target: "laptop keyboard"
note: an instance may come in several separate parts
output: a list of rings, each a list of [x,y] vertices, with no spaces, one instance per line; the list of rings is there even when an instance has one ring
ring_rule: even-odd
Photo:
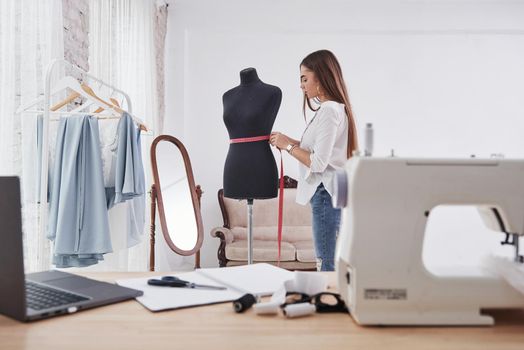
[[[75,294],[45,286],[32,282],[26,280],[26,299],[28,307],[35,310],[41,310],[83,301],[90,300],[88,298]]]

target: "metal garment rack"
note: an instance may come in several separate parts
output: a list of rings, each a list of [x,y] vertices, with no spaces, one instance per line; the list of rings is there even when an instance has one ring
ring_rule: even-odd
[[[42,146],[42,151],[40,169],[40,181],[39,208],[40,212],[39,219],[39,230],[40,234],[46,233],[47,217],[47,199],[49,148],[49,123],[51,115],[94,115],[102,117],[108,114],[88,112],[51,111],[51,99],[52,95],[51,88],[51,80],[57,68],[61,68],[68,69],[70,73],[64,76],[75,78],[70,74],[74,72],[81,77],[83,82],[96,82],[99,87],[104,87],[111,91],[111,96],[115,93],[122,95],[126,103],[126,112],[132,115],[132,103],[128,94],[79,68],[66,60],[58,59],[50,62],[46,70],[44,85],[44,97],[36,99],[29,104],[18,109],[16,113],[35,113],[43,115]],[[38,104],[43,104],[42,109],[28,109]],[[136,120],[138,118],[132,117]]]

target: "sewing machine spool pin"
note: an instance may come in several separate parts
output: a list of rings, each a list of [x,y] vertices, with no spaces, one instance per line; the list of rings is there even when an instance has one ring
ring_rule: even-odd
[[[524,263],[524,256],[519,254],[519,237],[517,234],[513,234],[513,241],[515,248],[515,262],[522,263]]]
[[[519,236],[520,235],[516,234],[504,232],[506,236],[504,241],[500,242],[501,245],[513,245],[515,249],[515,256],[514,261],[520,263],[524,263],[524,256],[520,255]]]
[[[500,243],[502,244],[500,245],[513,245],[515,249],[515,256],[514,261],[520,263],[524,263],[524,256],[520,255],[519,250],[520,249],[519,244],[519,235],[510,233],[506,233],[506,237],[504,241]],[[511,240],[510,242],[510,238],[511,236]]]
[[[501,245],[513,245],[515,248],[515,256],[514,261],[520,263],[524,263],[524,256],[520,255],[519,250],[519,235],[517,234],[508,232],[505,226],[500,214],[496,208],[491,208],[491,212],[492,211],[500,227],[500,231],[502,231],[506,235],[504,241],[500,242]]]

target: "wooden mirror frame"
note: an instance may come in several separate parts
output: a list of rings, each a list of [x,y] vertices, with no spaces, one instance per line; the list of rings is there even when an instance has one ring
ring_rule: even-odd
[[[151,164],[153,175],[153,183],[151,189],[151,227],[150,250],[150,271],[154,271],[155,265],[155,255],[154,251],[155,239],[155,210],[157,205],[164,239],[171,249],[178,254],[184,256],[189,256],[195,254],[195,268],[200,268],[200,251],[203,241],[203,226],[200,208],[200,199],[203,192],[199,185],[195,186],[194,178],[191,164],[189,156],[185,147],[178,139],[170,135],[160,135],[154,139],[150,149]],[[179,150],[183,159],[193,206],[195,216],[197,232],[197,241],[194,248],[190,250],[183,250],[176,246],[171,239],[167,225],[162,196],[159,177],[156,153],[158,143],[162,141],[168,141],[175,145]]]

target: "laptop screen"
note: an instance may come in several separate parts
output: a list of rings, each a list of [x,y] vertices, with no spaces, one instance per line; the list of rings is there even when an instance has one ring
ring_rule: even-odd
[[[24,272],[22,227],[21,216],[20,182],[18,177],[0,177],[0,287],[0,313],[1,313],[23,321],[26,317],[25,276]]]

